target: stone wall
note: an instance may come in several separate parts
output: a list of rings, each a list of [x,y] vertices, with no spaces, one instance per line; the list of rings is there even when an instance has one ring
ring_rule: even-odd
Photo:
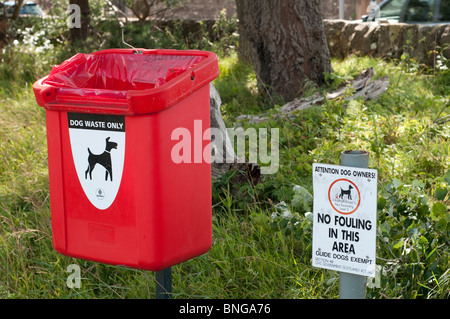
[[[433,53],[443,53],[445,57],[450,59],[450,24],[434,25],[398,24],[358,23],[341,20],[324,20],[325,30],[331,57],[343,58],[350,55],[367,56],[398,59],[405,53],[417,60],[418,62],[433,65],[434,57]]]
[[[329,49],[332,57],[343,58],[352,55],[399,59],[404,52],[418,61],[432,66],[434,58],[432,51],[443,53],[446,58],[450,60],[450,24],[434,25],[396,24],[360,23],[344,20],[324,20],[325,31]],[[190,34],[201,34],[201,28],[200,22],[193,20],[182,20],[182,29],[184,37]],[[180,27],[175,21],[161,21],[157,24],[163,29],[166,27]],[[242,57],[247,60],[250,60],[249,54],[242,42],[239,51]],[[215,22],[214,20],[204,20],[202,25],[210,31]]]

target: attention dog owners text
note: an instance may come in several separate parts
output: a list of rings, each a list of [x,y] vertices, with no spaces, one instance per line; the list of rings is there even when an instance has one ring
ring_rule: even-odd
[[[375,173],[368,172],[356,170],[355,171],[354,169],[352,174],[351,170],[343,169],[339,169],[327,167],[317,166],[315,168],[315,172],[331,174],[336,175],[352,176],[356,177],[375,178]]]

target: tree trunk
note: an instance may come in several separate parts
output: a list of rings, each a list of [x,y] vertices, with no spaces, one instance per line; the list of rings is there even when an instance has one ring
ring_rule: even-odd
[[[24,0],[16,0],[15,3],[14,10],[11,18],[12,20],[16,20],[18,17],[21,9],[23,5]]]
[[[322,8],[320,0],[236,0],[239,23],[240,41],[244,47],[250,48],[260,91],[269,93],[272,97],[280,96],[286,101],[290,101],[303,94],[309,80],[319,85],[324,82],[324,72],[332,72],[330,56],[324,32]]]
[[[72,43],[79,41],[85,41],[90,33],[90,13],[89,0],[70,0],[70,4],[77,5],[80,7],[80,11],[81,17],[80,16],[81,28],[75,27],[70,28]]]
[[[147,0],[134,0],[131,7],[130,7],[133,13],[139,20],[139,22],[143,22],[146,20],[150,13],[150,6],[153,5],[154,0],[153,2],[152,0],[152,4],[149,4]]]

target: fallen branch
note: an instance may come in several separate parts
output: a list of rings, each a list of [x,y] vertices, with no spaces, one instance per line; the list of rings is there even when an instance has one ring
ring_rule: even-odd
[[[345,100],[350,100],[362,97],[366,101],[373,100],[386,91],[390,84],[388,75],[373,81],[374,72],[373,68],[368,68],[360,73],[358,77],[349,83],[345,83],[339,88],[336,91],[328,93],[324,96],[320,93],[317,93],[307,98],[296,99],[288,103],[281,107],[279,112],[270,116],[266,113],[261,115],[242,115],[237,117],[237,120],[243,121],[244,120],[253,123],[259,123],[267,121],[269,118],[276,119],[295,116],[297,112],[303,110],[319,105],[323,105],[325,100],[336,100],[342,98]]]
[[[440,125],[444,124],[449,121],[450,121],[450,115],[447,115],[443,117],[436,120],[434,123]]]
[[[450,118],[450,116],[448,115],[442,118],[440,118],[440,116],[446,107],[450,106],[450,101],[448,101],[443,107],[438,114],[436,118],[433,123],[436,124],[443,124],[449,120]]]

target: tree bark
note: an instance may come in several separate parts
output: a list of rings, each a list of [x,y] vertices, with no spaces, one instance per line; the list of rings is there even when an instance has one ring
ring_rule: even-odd
[[[154,3],[156,1],[151,1],[150,5],[147,0],[134,0],[131,7],[130,8],[135,16],[139,19],[140,22],[144,22],[146,20],[150,13],[150,8]]]
[[[324,32],[322,8],[320,0],[236,0],[239,23],[240,41],[243,46],[250,48],[252,59],[257,77],[259,90],[267,93],[273,98],[280,95],[286,102],[302,95],[307,87],[307,83],[311,81],[319,85],[324,82],[324,72],[332,73],[331,60]]]
[[[90,33],[90,13],[89,0],[70,0],[70,4],[78,5],[80,7],[81,21],[81,28],[74,27],[70,29],[71,35],[71,39],[72,43],[79,41],[85,41]]]
[[[21,9],[23,5],[24,0],[16,0],[15,3],[14,10],[11,18],[12,20],[16,20],[18,17]]]

